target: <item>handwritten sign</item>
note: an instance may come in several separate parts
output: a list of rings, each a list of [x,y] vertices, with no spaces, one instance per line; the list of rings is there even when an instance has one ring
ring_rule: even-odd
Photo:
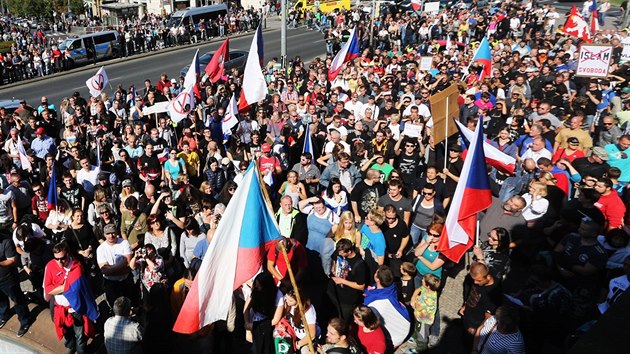
[[[612,56],[612,46],[587,45],[581,45],[577,67],[576,76],[589,77],[604,77],[608,76],[609,69]]]

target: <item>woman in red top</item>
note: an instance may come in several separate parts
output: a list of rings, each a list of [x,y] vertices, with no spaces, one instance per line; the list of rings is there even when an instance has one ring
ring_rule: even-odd
[[[380,325],[380,320],[372,310],[372,309],[365,305],[361,305],[354,309],[354,321],[357,325],[357,337],[360,343],[363,348],[363,352],[370,354],[381,354],[385,353],[386,347],[386,342],[384,333]]]
[[[574,137],[569,137],[567,140],[567,148],[559,148],[552,157],[552,161],[555,165],[560,159],[565,159],[572,163],[576,158],[584,157],[585,156],[582,150],[579,149],[580,144],[578,138]]]

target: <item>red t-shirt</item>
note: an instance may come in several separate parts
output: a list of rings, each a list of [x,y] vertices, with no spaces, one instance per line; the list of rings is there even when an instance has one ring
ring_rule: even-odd
[[[566,149],[560,148],[554,154],[552,158],[552,162],[555,163],[559,160],[563,158],[567,160],[572,163],[576,158],[585,157],[584,153],[580,150],[576,150],[573,154],[569,155],[566,154]]]
[[[371,332],[364,332],[364,327],[359,326],[357,330],[357,337],[359,341],[364,348],[366,353],[371,354],[384,354],[386,349],[386,343],[384,334],[382,328],[380,327],[375,330]]]
[[[305,248],[297,241],[295,241],[295,245],[289,249],[287,249],[287,255],[291,265],[294,274],[296,274],[299,269],[304,269],[308,266]],[[276,251],[277,240],[271,246],[267,254],[267,260],[275,262],[276,269],[284,278],[287,274],[287,266],[284,258],[280,251]],[[279,284],[280,279],[273,279]]]
[[[278,159],[274,156],[266,157],[264,155],[259,158],[260,164],[260,168],[261,172],[264,171],[269,170],[274,173],[275,173],[276,169],[276,167],[280,167],[280,163]]]
[[[608,223],[608,228],[618,228],[623,225],[623,218],[626,211],[626,207],[616,191],[614,190],[609,194],[605,196],[603,194],[599,199],[594,205],[603,213]]]
[[[37,196],[32,197],[31,209],[37,212],[37,215],[39,219],[45,222],[47,220],[49,213],[47,198],[41,198],[41,199]]]

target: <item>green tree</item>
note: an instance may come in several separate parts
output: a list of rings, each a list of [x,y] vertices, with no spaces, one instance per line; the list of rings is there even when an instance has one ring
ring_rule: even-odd
[[[51,0],[8,0],[8,5],[9,11],[13,14],[20,16],[37,16],[41,18],[47,18],[52,17],[52,4]]]

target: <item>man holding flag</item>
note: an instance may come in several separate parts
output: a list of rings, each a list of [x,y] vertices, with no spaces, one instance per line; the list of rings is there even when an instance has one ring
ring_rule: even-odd
[[[93,323],[99,316],[96,303],[84,270],[79,260],[73,257],[66,243],[62,242],[54,246],[53,251],[54,259],[47,264],[44,276],[44,290],[46,300],[54,298],[53,321],[59,340],[64,339],[64,345],[68,350],[79,354],[86,353],[88,338],[94,335]]]
[[[466,251],[472,247],[475,242],[477,228],[476,223],[478,213],[488,208],[492,203],[492,197],[488,178],[483,145],[483,127],[480,119],[466,157],[452,201],[438,245],[438,249],[444,256],[457,263]]]

